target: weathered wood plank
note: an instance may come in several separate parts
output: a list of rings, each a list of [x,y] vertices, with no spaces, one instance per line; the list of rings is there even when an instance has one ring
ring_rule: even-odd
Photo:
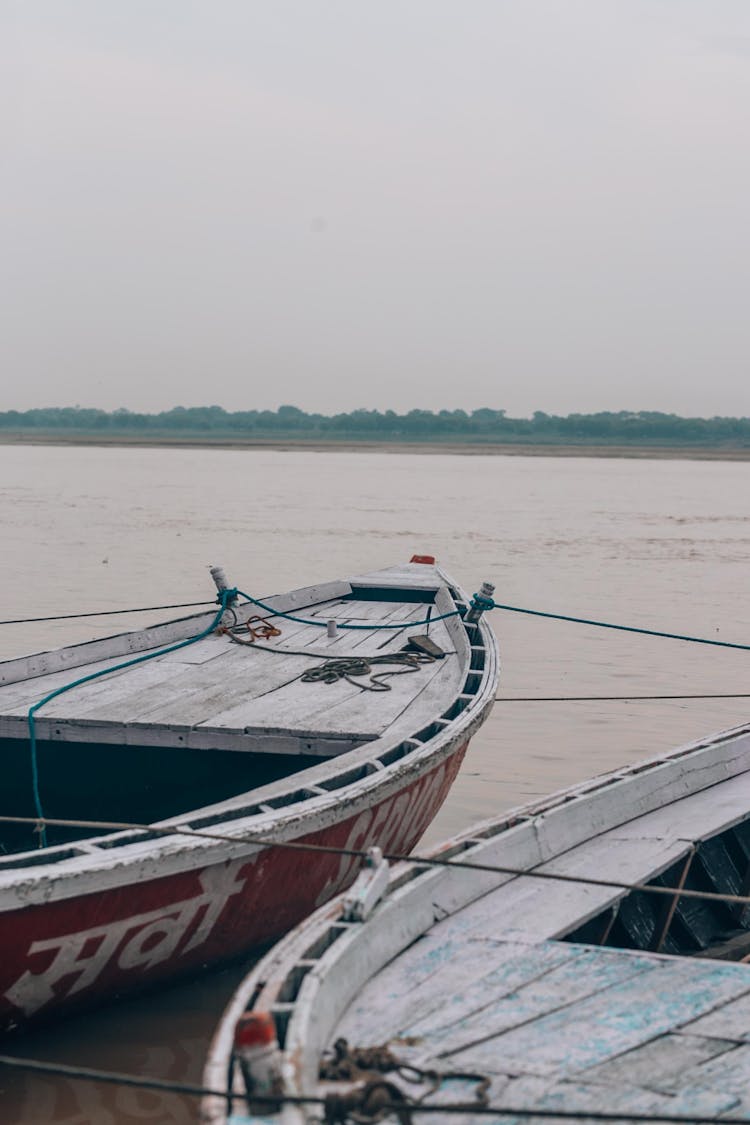
[[[627,1125],[629,1113],[635,1118],[662,1115],[679,1120],[680,1115],[702,1117],[711,1121],[719,1115],[735,1108],[738,1100],[735,1096],[717,1089],[695,1090],[677,1095],[664,1094],[636,1086],[621,1084],[604,1087],[570,1080],[553,1083],[538,1097],[533,1096],[538,1088],[538,1080],[527,1083],[527,1094],[533,1095],[525,1103],[525,1107],[532,1112],[532,1117],[523,1120],[540,1124],[547,1119],[533,1116],[533,1109],[560,1111],[580,1115],[578,1120],[585,1121],[587,1113],[597,1114],[604,1108],[624,1115],[622,1125]],[[521,1084],[522,1079],[508,1084],[503,1093],[503,1102],[521,1108],[524,1104]]]
[[[420,665],[417,671],[404,674],[398,673],[387,680],[391,688],[388,693],[366,691],[345,700],[318,715],[315,725],[322,731],[334,731],[342,727],[348,730],[355,718],[364,729],[376,730],[381,734],[392,727],[407,734],[419,730],[435,718],[441,708],[446,709],[457,694],[461,671],[452,656],[441,661]],[[384,666],[381,671],[388,671],[390,666]]]
[[[601,956],[601,950],[570,946],[571,955],[556,965],[543,946],[532,947],[488,973],[466,989],[459,991],[450,990],[443,997],[443,1003],[428,1016],[409,1023],[404,1034],[426,1042],[431,1058],[452,1055],[475,1044],[501,1035],[517,1027],[575,1007],[586,997],[593,997],[625,982],[637,990],[642,983],[636,978],[654,968],[646,956]],[[487,959],[486,945],[473,954]]]
[[[739,1098],[750,1101],[750,1045],[742,1044],[732,1049],[721,1053],[714,1058],[700,1064],[683,1076],[682,1091],[686,1096],[695,1091],[706,1088],[711,1089],[720,1089]]]
[[[642,962],[651,961],[647,969],[628,980],[556,1012],[447,1056],[458,1065],[478,1067],[501,1051],[505,1066],[528,1071],[533,1058],[533,1073],[567,1077],[611,1059],[711,1010],[721,1003],[750,991],[750,978],[743,967],[634,954],[606,949],[592,950],[601,958],[625,958],[633,956]]]
[[[149,721],[155,724],[168,725],[194,726],[204,722],[234,703],[252,698],[290,681],[315,663],[304,657],[279,656],[231,645],[231,650],[207,666],[185,669],[180,676],[164,685],[157,684],[151,689],[139,691],[136,684],[130,695],[115,703],[104,701],[101,706],[87,712],[87,718],[123,722]]]
[[[84,684],[57,697],[37,712],[38,719],[65,720],[72,718],[83,719],[93,712],[112,706],[121,700],[152,691],[158,692],[162,697],[170,691],[170,685],[179,679],[183,666],[175,664],[167,665],[154,661],[138,667]],[[25,708],[18,708],[9,713],[18,715],[25,712]]]
[[[474,985],[507,964],[515,965],[517,974],[525,956],[533,959],[534,971],[541,973],[577,957],[579,952],[571,945],[548,943],[538,946],[515,942],[500,943],[490,942],[441,941],[429,932],[388,965],[364,986],[336,1030],[335,1037],[342,1035],[352,1043],[370,1044],[406,1034],[409,1027],[442,1009],[452,996],[473,990]]]
[[[433,590],[444,584],[445,579],[436,566],[425,564],[412,564],[406,563],[352,577],[351,582],[352,588],[355,593],[358,587],[367,586],[382,588],[393,586],[397,588]]]
[[[342,680],[332,684],[289,682],[256,698],[216,714],[210,721],[211,728],[256,728],[322,731],[332,733],[351,731],[368,732],[373,738],[385,730],[392,720],[394,710],[398,715],[441,667],[438,665],[422,665],[418,672],[394,679],[392,692],[377,694],[377,701],[384,705],[377,708],[358,684]],[[353,705],[336,712],[335,707],[353,700]],[[327,715],[334,712],[334,718],[329,721]],[[389,709],[385,701],[392,701]]]
[[[84,669],[63,671],[46,676],[15,682],[7,687],[0,688],[0,714],[19,714],[47,694],[84,676],[116,667],[122,661],[122,657],[96,661]],[[116,677],[126,673],[117,672],[105,678],[110,682]]]
[[[710,1013],[682,1026],[680,1030],[684,1034],[704,1037],[708,1036],[735,1041],[750,1040],[750,993],[718,1007]],[[750,967],[746,970],[750,975]]]
[[[210,624],[215,615],[215,610],[167,622],[147,628],[28,656],[0,662],[0,686],[26,679],[41,677],[61,671],[66,671],[111,658],[120,658],[168,645],[193,636]],[[337,580],[261,599],[273,608],[285,612],[293,612],[321,602],[339,598],[351,592],[351,583]],[[242,619],[259,610],[250,603],[244,603],[235,610]]]
[[[523,876],[508,879],[503,885],[455,915],[436,925],[435,932],[445,938],[458,931],[468,937],[541,939],[561,936],[622,897],[622,892],[615,888],[557,882]],[[640,882],[667,868],[687,852],[687,845],[681,842],[665,844],[657,840],[634,840],[615,846],[601,836],[553,861],[539,865],[539,870],[623,882]]]
[[[668,1033],[581,1073],[581,1077],[586,1083],[637,1086],[665,1093],[677,1092],[685,1083],[686,1076],[696,1068],[716,1057],[734,1049],[736,1043],[726,1040],[695,1035]]]
[[[610,835],[612,839],[628,840],[634,837],[648,837],[669,840],[685,840],[690,841],[707,839],[719,831],[746,817],[750,806],[750,772],[748,772],[695,794],[668,803],[665,807],[646,813],[637,820],[622,826]]]

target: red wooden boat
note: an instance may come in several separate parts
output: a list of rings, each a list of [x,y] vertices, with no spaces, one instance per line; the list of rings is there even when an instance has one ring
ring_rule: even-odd
[[[440,808],[459,768],[470,738],[492,707],[498,675],[497,643],[478,610],[441,569],[428,560],[268,598],[258,621],[259,607],[225,592],[223,618],[207,612],[134,632],[0,664],[0,740],[5,770],[0,812],[4,817],[47,817],[45,847],[32,823],[0,823],[0,1023],[5,1030],[231,959],[279,936],[353,880],[361,863],[358,857],[277,847],[275,843],[302,842],[342,848],[409,852]],[[34,792],[27,712],[58,689],[85,678],[79,685],[49,699],[35,714],[37,799]],[[89,823],[142,825],[114,830]],[[79,823],[54,826],[55,818]]]

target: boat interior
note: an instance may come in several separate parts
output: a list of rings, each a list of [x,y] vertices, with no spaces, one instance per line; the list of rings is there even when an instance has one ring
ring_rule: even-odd
[[[290,1069],[290,1093],[349,1094],[353,1070],[336,1072],[336,1060],[358,1050],[391,1051],[400,1067],[385,1074],[411,1100],[460,1104],[465,1122],[476,1120],[471,1105],[510,1106],[533,1121],[535,1110],[585,1116],[609,1103],[626,1115],[717,1120],[727,1112],[747,1114],[750,1065],[750,823],[750,728],[746,727],[562,793],[509,819],[480,826],[438,852],[438,859],[487,864],[475,873],[412,864],[392,870],[386,892],[364,924],[347,912],[357,887],[341,900],[338,914],[322,910],[285,939],[238,991],[217,1034],[206,1075],[218,1088],[231,1058],[232,1025],[244,1011],[271,1011]],[[232,1121],[258,1121],[243,1114],[243,1084],[229,1063],[230,1084],[240,1094]],[[225,1122],[226,1102],[207,1100],[206,1121]],[[585,815],[604,830],[587,837],[581,826]],[[309,1120],[288,1107],[286,1121]],[[628,819],[628,806],[643,810]]]
[[[28,708],[72,681],[88,679],[44,703],[35,717],[39,787],[45,817],[144,824],[180,816],[196,828],[234,817],[267,811],[338,788],[401,757],[436,733],[435,716],[444,726],[470,702],[481,681],[485,655],[479,632],[448,613],[465,613],[466,604],[433,567],[415,566],[375,573],[373,582],[338,582],[269,599],[271,608],[303,619],[296,622],[246,603],[236,606],[223,621],[227,628],[183,647],[175,647],[211,622],[212,614],[0,664],[0,740],[5,766],[0,816],[35,816],[28,724]],[[1,857],[36,847],[33,825],[1,825],[0,869],[14,863]],[[48,847],[102,834],[82,827],[49,827]],[[339,659],[365,661],[339,675],[308,680],[305,674]],[[350,751],[371,746],[373,761],[351,770]],[[157,656],[121,669],[123,662],[153,651]],[[109,669],[112,673],[88,680],[91,674]],[[189,816],[197,810],[209,810],[205,817]]]

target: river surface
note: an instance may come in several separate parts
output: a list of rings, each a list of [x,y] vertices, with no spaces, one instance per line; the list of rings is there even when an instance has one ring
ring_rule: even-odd
[[[496,600],[515,606],[738,643],[750,643],[750,463],[393,453],[0,446],[1,620],[211,599],[210,564],[223,564],[231,583],[261,595],[405,561],[414,553],[432,553],[470,593],[486,578],[497,584]],[[502,648],[501,696],[492,717],[472,742],[463,769],[425,842],[435,842],[474,822],[582,779],[747,721],[750,700],[570,701],[570,697],[740,693],[750,691],[750,653],[640,636],[498,611],[491,618]],[[234,968],[17,1038],[7,1049],[36,1058],[195,1082],[199,1081],[207,1040],[241,970]],[[173,1125],[198,1121],[194,1099],[0,1070],[0,1118],[5,1125]],[[170,616],[159,614],[0,627],[0,659],[118,632]],[[526,702],[527,697],[565,697],[568,702]]]

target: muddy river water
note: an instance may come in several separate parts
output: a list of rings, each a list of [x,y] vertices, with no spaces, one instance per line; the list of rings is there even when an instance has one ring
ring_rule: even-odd
[[[509,605],[739,643],[750,643],[750,462],[297,451],[26,446],[0,446],[0,620],[210,599],[209,565],[220,563],[237,586],[260,595],[408,560],[413,553],[433,553],[470,593],[486,578],[497,584],[496,598]],[[435,842],[473,823],[571,783],[748,720],[750,699],[578,701],[571,697],[750,693],[750,653],[638,636],[495,610],[492,619],[502,650],[501,702],[473,742],[460,776],[424,841]],[[3,1049],[35,1058],[198,1082],[208,1037],[242,969],[235,967],[152,995],[122,1000],[108,1008],[3,1044]],[[197,1120],[195,1101],[187,1098],[0,1069],[0,1121],[63,1125],[187,1125]],[[140,626],[169,614],[135,614],[124,617],[0,627],[0,659]]]

